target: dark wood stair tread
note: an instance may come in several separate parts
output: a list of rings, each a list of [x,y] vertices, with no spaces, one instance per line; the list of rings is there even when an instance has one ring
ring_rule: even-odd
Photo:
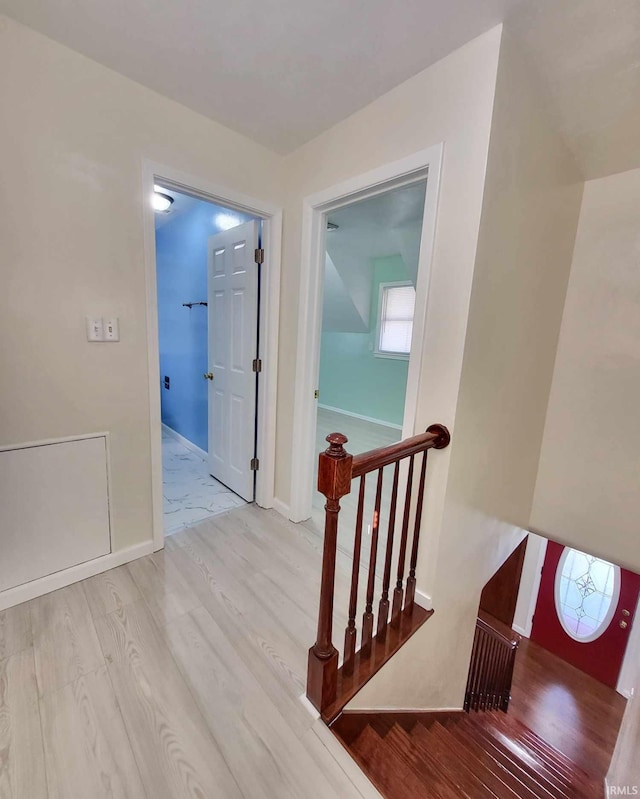
[[[368,725],[353,743],[351,750],[355,758],[380,792],[385,796],[392,796],[396,799],[414,799],[418,797],[427,796],[424,784],[406,763],[393,750],[388,747],[380,736]],[[440,797],[433,793],[435,799],[450,799],[447,797]]]
[[[525,726],[501,713],[472,714],[456,713],[413,714],[405,713],[376,714],[369,712],[359,720],[355,716],[336,723],[332,729],[339,738],[342,728],[346,737],[341,739],[386,799],[522,799],[602,799],[603,785]]]
[[[462,766],[473,771],[490,790],[493,794],[501,799],[523,799],[518,789],[522,786],[501,770],[492,768],[495,762],[490,760],[486,761],[475,751],[469,746],[467,741],[462,741],[452,734],[446,726],[439,724],[431,728],[434,734],[439,736],[444,743]]]
[[[566,755],[549,744],[529,728],[504,714],[483,714],[488,717],[484,719],[478,718],[478,722],[492,729],[499,729],[512,736],[523,746],[536,756],[544,761],[548,767],[573,787],[578,783],[589,796],[594,792],[596,796],[600,796],[602,792],[601,782],[594,776],[588,773]]]
[[[516,794],[520,799],[538,799],[538,794],[531,790],[527,784],[523,783],[519,776],[483,748],[482,744],[474,738],[470,738],[469,733],[455,724],[451,725],[447,724],[447,728],[453,736],[459,740],[461,744],[501,780],[507,784],[510,790]]]
[[[497,730],[512,738],[530,753],[544,763],[549,772],[568,785],[570,797],[574,795],[577,785],[587,797],[594,795],[600,797],[602,793],[602,783],[593,775],[588,773],[563,753],[556,749],[527,727],[504,714],[479,714],[476,723],[486,727],[492,735]],[[482,718],[483,715],[490,718]]]
[[[423,778],[423,782],[433,788],[437,796],[449,797],[460,799],[495,799],[494,795],[489,792],[483,790],[483,786],[473,774],[467,774],[459,770],[444,757],[435,741],[426,749],[416,745],[414,733],[409,735],[397,725],[389,732],[388,739],[391,746],[396,746],[398,752],[412,767]]]
[[[502,762],[508,770],[512,771],[535,792],[548,799],[575,799],[575,795],[570,794],[565,783],[556,779],[554,774],[550,773],[543,763],[513,742],[510,738],[499,731],[490,731],[484,727],[476,725],[471,725],[474,732],[482,741],[483,747]]]

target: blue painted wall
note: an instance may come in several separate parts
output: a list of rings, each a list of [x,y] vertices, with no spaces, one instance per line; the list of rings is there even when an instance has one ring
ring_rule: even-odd
[[[215,222],[216,213],[231,213],[206,201],[190,201],[194,204],[186,212],[168,220],[156,230],[156,252],[162,422],[204,450],[208,450],[208,382],[202,376],[208,371],[207,308],[201,305],[190,309],[182,307],[182,302],[207,301],[207,243],[210,236],[220,231]],[[170,390],[164,388],[164,375],[170,376]],[[243,222],[251,217],[233,212]]]
[[[402,425],[408,368],[408,360],[383,358],[374,356],[380,282],[406,281],[410,279],[402,258],[398,255],[372,261],[372,302],[370,320],[370,329],[368,333],[323,332],[321,340],[320,373],[319,382],[320,404],[352,412],[385,422]]]

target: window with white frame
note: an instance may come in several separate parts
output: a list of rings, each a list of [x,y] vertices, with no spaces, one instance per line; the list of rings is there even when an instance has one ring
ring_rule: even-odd
[[[415,287],[409,282],[380,283],[377,332],[375,354],[381,357],[408,358],[410,352],[415,304]]]

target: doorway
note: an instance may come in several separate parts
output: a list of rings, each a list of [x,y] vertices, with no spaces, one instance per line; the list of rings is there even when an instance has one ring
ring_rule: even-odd
[[[169,535],[198,522],[254,500],[254,472],[250,469],[255,454],[257,372],[251,370],[257,356],[259,316],[258,301],[260,266],[254,262],[254,253],[259,247],[260,221],[249,215],[182,192],[158,182],[154,187],[155,235],[162,429],[164,535]]]
[[[347,448],[352,454],[358,451],[356,423],[378,424],[379,441],[396,440],[416,434],[416,411],[427,306],[429,279],[443,145],[438,145],[364,174],[305,199],[303,206],[303,267],[301,275],[293,433],[296,444],[293,451],[292,464],[290,519],[296,522],[311,518],[318,503],[314,488],[314,476],[319,448],[326,449],[322,441],[318,447],[320,421],[328,425],[327,415],[341,410],[340,421],[350,413],[349,426],[354,432]],[[406,377],[377,384],[368,401],[385,400],[395,391],[401,398],[391,416],[384,418],[363,412],[361,398],[354,397],[348,407],[343,396],[341,408],[331,402],[331,395],[326,378],[331,382],[331,370],[322,345],[327,333],[343,333],[348,331],[329,331],[327,314],[340,317],[336,307],[322,301],[330,281],[344,286],[342,307],[354,304],[361,318],[360,324],[351,309],[351,319],[368,340],[365,352],[360,351],[359,368],[374,357],[377,335],[371,328],[371,305],[376,304],[374,319],[380,306],[380,282],[401,284],[415,291],[414,312],[410,333],[411,345],[409,353],[402,352],[397,360],[406,362]],[[344,215],[344,234],[348,232],[347,218],[365,212],[367,202],[408,187],[415,187],[421,184],[423,214],[417,226],[420,230],[411,260],[418,268],[413,284],[404,264],[403,280],[379,281],[372,301],[372,287],[363,290],[357,267],[352,274],[346,258],[342,265],[335,265],[331,252],[340,237],[340,219]],[[394,225],[386,215],[372,239]],[[348,369],[349,387],[357,386],[361,381]],[[397,243],[393,255],[403,256]],[[396,408],[404,399],[404,406],[399,415]],[[374,428],[365,428],[365,441]],[[388,322],[405,321],[389,317]],[[382,412],[379,405],[373,414]],[[385,200],[377,199],[383,207]]]
[[[565,546],[530,532],[486,584],[481,595],[479,610],[510,630],[542,647],[549,653],[628,698],[632,687],[634,666],[640,652],[640,575],[593,555]]]
[[[275,430],[282,210],[169,167],[145,161],[143,168],[147,315],[151,428],[151,446],[154,549],[164,547],[166,505],[163,475],[163,447],[170,457],[178,485],[169,490],[177,500],[186,494],[182,489],[188,479],[194,479],[199,492],[214,489],[215,496],[205,503],[189,502],[194,507],[181,509],[167,527],[169,532],[207,516],[252,501],[266,508],[274,506]],[[167,336],[160,305],[170,304],[170,324],[182,323],[182,338]],[[157,194],[164,195],[164,213],[154,211],[153,205]],[[194,283],[179,283],[189,271],[198,274]],[[165,281],[157,268],[164,257],[166,269]],[[211,443],[211,431],[222,430]],[[219,464],[212,465],[214,448]],[[213,317],[214,305],[221,313],[217,317]],[[190,475],[179,475],[184,466]],[[189,348],[197,338],[198,348]],[[183,408],[177,408],[182,393]]]
[[[611,688],[617,688],[632,634],[640,590],[640,576],[630,571],[592,555],[548,541],[531,634],[531,639],[550,651]]]
[[[355,454],[397,442],[402,436],[416,295],[416,286],[427,180],[423,179],[342,206],[326,214],[325,258],[322,292],[323,297],[316,419],[316,454],[326,448],[326,436],[333,431],[347,435],[349,451]],[[354,530],[357,501],[355,495],[346,495],[342,501],[342,530]],[[380,511],[380,528],[386,531],[392,480],[383,489]],[[315,490],[313,501],[313,515],[316,526],[323,527],[325,498]],[[371,518],[375,491],[365,491],[366,518]],[[349,536],[342,542],[340,535],[338,543],[343,549],[350,547]],[[314,473],[314,488],[318,478]]]

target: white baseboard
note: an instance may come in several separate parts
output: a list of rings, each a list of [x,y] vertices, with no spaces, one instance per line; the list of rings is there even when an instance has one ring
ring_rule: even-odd
[[[154,543],[151,539],[142,543],[100,557],[55,573],[6,590],[0,593],[0,611],[22,603],[122,565],[129,562],[150,554],[154,551]]]
[[[290,507],[285,503],[279,499],[274,497],[273,501],[272,508],[281,515],[288,519],[290,518]]]
[[[319,403],[317,407],[332,412],[355,418],[382,426],[398,430],[402,430],[402,425],[380,420],[375,418],[363,415],[353,412]]]
[[[511,628],[516,632],[523,637],[528,638],[530,637],[526,630],[522,627],[519,625],[514,623]]]
[[[305,694],[301,694],[299,697],[299,700],[311,716],[316,720],[320,718],[320,715],[318,711]]]
[[[416,589],[415,596],[416,604],[417,604],[426,610],[433,610],[433,605],[432,598],[428,595],[419,590]]]
[[[162,422],[162,429],[166,434],[174,439],[205,461],[208,461],[208,453],[180,434]]]
[[[322,720],[318,718],[311,728],[310,733],[316,736],[335,760],[359,793],[365,799],[383,799],[381,795],[363,772],[344,746]]]

